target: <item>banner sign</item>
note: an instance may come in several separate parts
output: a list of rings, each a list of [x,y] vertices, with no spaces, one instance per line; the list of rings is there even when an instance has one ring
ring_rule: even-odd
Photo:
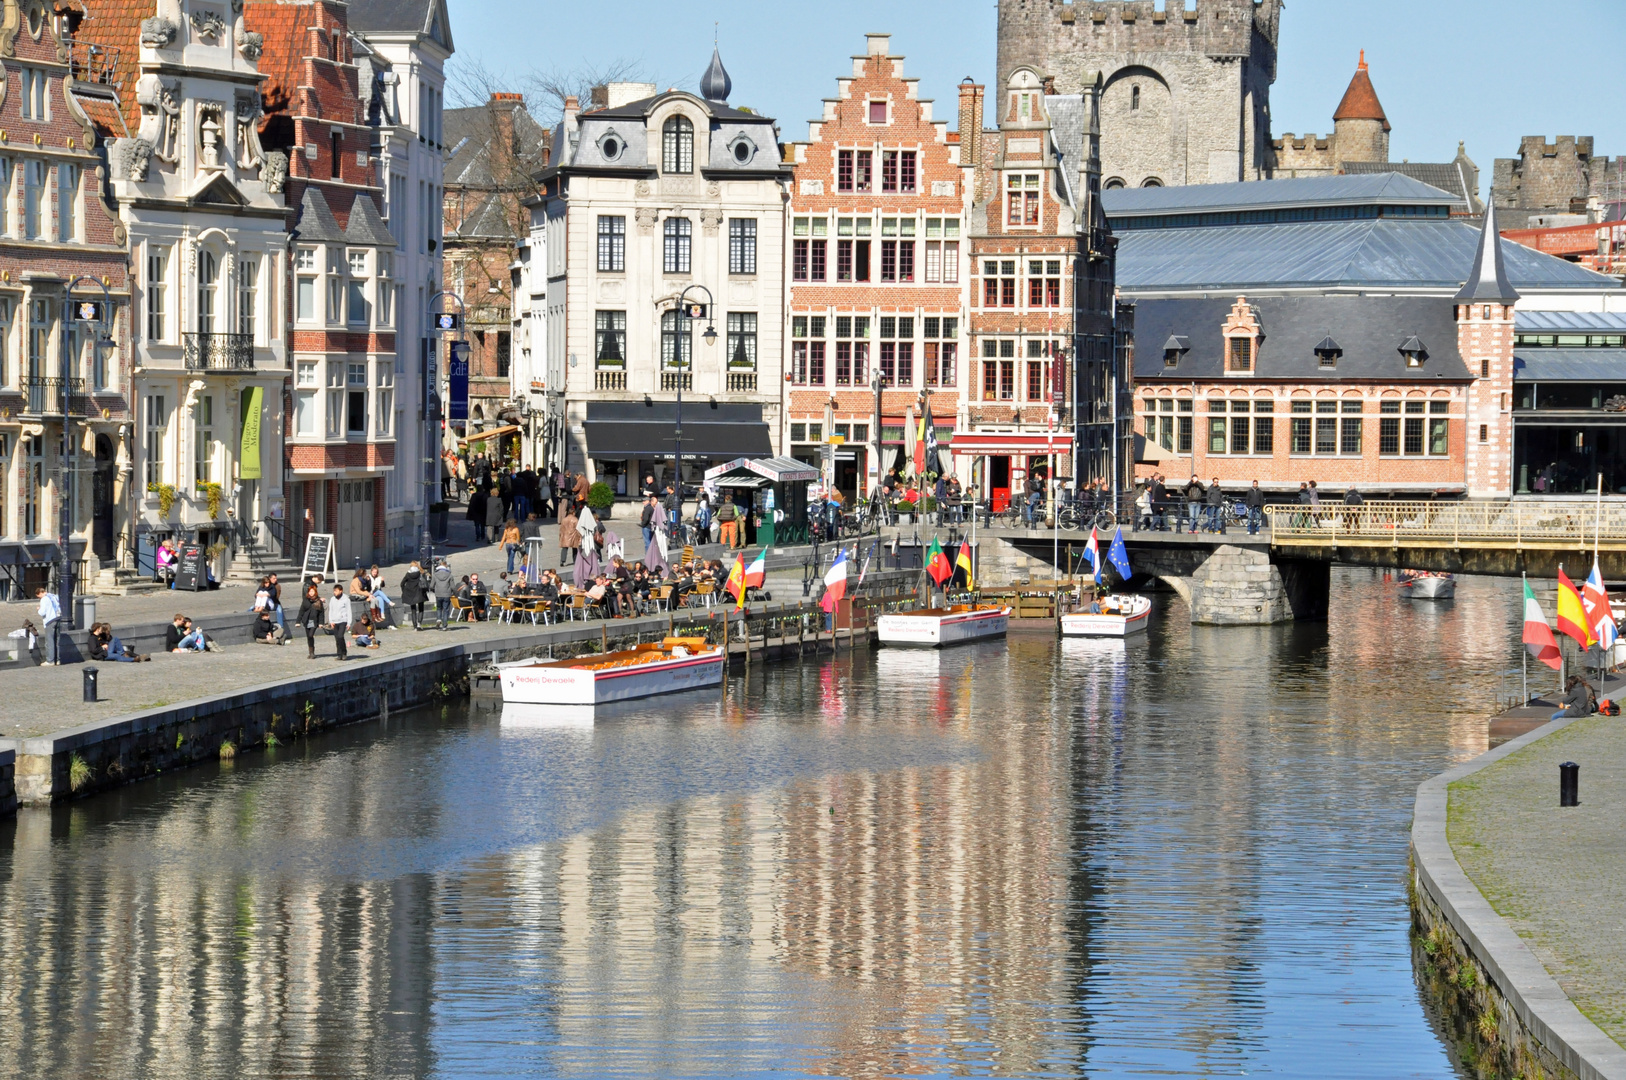
[[[464,342],[452,342],[449,347],[448,366],[448,377],[449,395],[447,419],[454,421],[467,421],[469,411],[469,368],[468,359],[469,345]]]
[[[262,404],[264,388],[256,386],[244,390],[242,401],[242,430],[239,460],[239,479],[261,479],[261,457],[260,440]]]

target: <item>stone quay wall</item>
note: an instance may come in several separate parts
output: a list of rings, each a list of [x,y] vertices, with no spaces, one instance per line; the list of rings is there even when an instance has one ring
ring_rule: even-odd
[[[1457,1054],[1482,1075],[1539,1076],[1563,1080],[1626,1080],[1626,1052],[1580,1011],[1518,935],[1494,909],[1460,867],[1446,837],[1448,786],[1572,722],[1559,719],[1423,783],[1417,791],[1411,842],[1412,875],[1409,889],[1418,961],[1454,1041]]]

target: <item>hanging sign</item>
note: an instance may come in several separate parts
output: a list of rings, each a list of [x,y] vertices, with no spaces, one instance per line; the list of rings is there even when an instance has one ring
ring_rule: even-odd
[[[468,359],[469,345],[464,342],[454,342],[450,344],[448,360],[448,385],[449,395],[447,419],[454,421],[467,421],[469,412],[469,368]]]

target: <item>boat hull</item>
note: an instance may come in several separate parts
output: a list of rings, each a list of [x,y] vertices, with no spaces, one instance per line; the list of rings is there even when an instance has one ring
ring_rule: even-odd
[[[720,649],[709,653],[602,671],[581,668],[540,665],[503,667],[500,672],[503,699],[506,704],[533,705],[597,705],[720,685],[723,674],[724,656]]]
[[[1408,591],[1412,599],[1450,599],[1454,597],[1456,583],[1454,578],[1432,577],[1421,577],[1411,580]]]
[[[1006,635],[1008,628],[1010,608],[999,608],[943,615],[901,613],[881,616],[877,621],[877,637],[881,644],[893,646],[937,648]]]
[[[1075,613],[1063,614],[1061,618],[1061,634],[1067,637],[1126,637],[1146,631],[1149,622],[1152,606],[1149,600],[1136,596],[1134,608],[1129,614],[1107,614]]]

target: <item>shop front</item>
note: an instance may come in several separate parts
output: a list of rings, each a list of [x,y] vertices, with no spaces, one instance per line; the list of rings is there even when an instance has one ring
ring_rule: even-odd
[[[1626,349],[1560,348],[1519,348],[1516,353],[1513,404],[1513,480],[1516,495],[1570,495],[1595,493],[1601,476],[1605,493],[1626,494]]]
[[[705,487],[715,492],[718,499],[731,495],[736,506],[748,508],[745,543],[770,547],[809,542],[808,487],[819,483],[821,474],[817,467],[791,457],[746,458],[742,457],[707,469],[704,475]]]
[[[676,402],[639,402],[588,402],[581,427],[590,480],[608,483],[618,496],[637,496],[644,477],[653,475],[660,490],[671,484],[674,453],[680,437]],[[759,405],[735,403],[712,403],[704,399],[694,402],[684,401],[681,420],[681,446],[685,492],[698,487],[710,466],[742,457],[769,457],[772,453],[770,435]]]
[[[956,457],[969,462],[971,483],[989,503],[991,512],[998,514],[1010,506],[1014,496],[1021,493],[1030,476],[1048,476],[1054,461],[1058,474],[1066,475],[1072,449],[1070,436],[1064,432],[1034,434],[1009,432],[965,432],[958,435],[954,445]]]

